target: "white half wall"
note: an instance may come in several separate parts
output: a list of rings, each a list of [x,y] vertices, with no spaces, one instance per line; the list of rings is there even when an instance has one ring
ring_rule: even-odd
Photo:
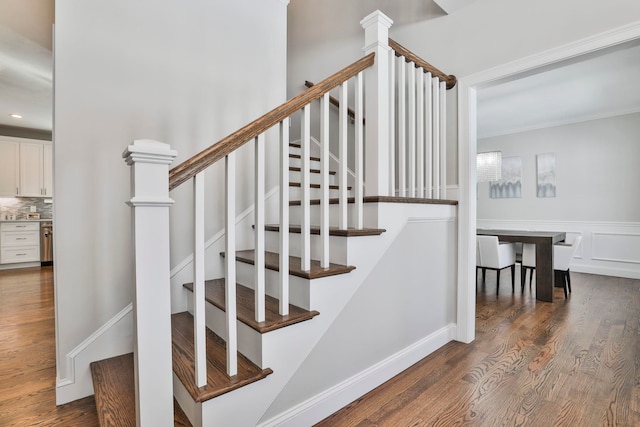
[[[427,217],[413,216],[409,218],[384,254],[293,376],[262,418],[263,425],[312,425],[395,375],[455,338],[456,310],[456,225],[455,216],[434,216]],[[425,212],[438,210],[425,208]]]
[[[177,164],[285,101],[286,93],[286,3],[279,0],[195,0],[191,2],[142,0],[133,3],[128,1],[71,0],[55,2],[54,121],[54,177],[56,237],[55,244],[56,330],[59,383],[73,389],[71,374],[64,362],[67,355],[132,301],[133,273],[130,208],[124,204],[130,197],[130,172],[121,157],[124,148],[135,139],[153,139],[167,143],[178,152]],[[172,243],[172,263],[178,264],[191,254],[191,187],[188,183],[170,194],[177,203],[171,211]],[[210,214],[205,225],[208,239],[223,227],[218,200],[222,199],[220,167],[207,173],[208,210]],[[238,155],[239,184],[252,183],[253,161],[249,149]],[[58,397],[58,404],[85,396],[85,390],[80,389]],[[238,197],[238,213],[248,208],[252,192],[246,191]]]

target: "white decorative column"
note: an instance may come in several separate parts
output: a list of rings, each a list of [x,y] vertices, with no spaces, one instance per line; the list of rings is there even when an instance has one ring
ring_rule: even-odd
[[[391,19],[378,10],[365,17],[360,23],[365,31],[365,45],[363,49],[366,54],[375,53],[375,64],[365,72],[365,114],[367,123],[365,128],[365,196],[384,196],[391,195],[389,183],[389,157],[390,153],[389,126],[390,99],[389,94],[389,55],[391,50],[388,44],[388,31],[393,23]]]
[[[169,208],[173,203],[168,194],[168,169],[177,154],[169,145],[151,140],[137,140],[122,153],[126,162],[131,168],[131,199],[128,203],[132,208],[135,277],[134,298],[134,358],[136,385],[136,417],[138,427],[173,426],[173,388],[170,291],[169,224]]]

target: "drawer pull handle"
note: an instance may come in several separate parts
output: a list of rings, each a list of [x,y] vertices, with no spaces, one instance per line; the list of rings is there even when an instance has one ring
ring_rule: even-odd
[[[25,256],[28,254],[24,253],[20,253],[16,254],[16,256]]]
[[[18,237],[20,238],[16,238],[16,240],[27,240],[27,238],[23,237]]]

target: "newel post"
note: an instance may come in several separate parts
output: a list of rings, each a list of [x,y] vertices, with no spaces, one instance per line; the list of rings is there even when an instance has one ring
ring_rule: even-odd
[[[365,17],[360,23],[365,31],[365,45],[363,49],[366,55],[375,51],[375,64],[365,72],[365,114],[366,118],[365,135],[365,181],[366,185],[365,196],[383,196],[390,195],[389,180],[389,157],[390,153],[389,128],[389,86],[389,57],[391,49],[388,44],[388,31],[393,23],[391,19],[378,10]]]
[[[136,383],[136,410],[137,426],[173,426],[173,391],[171,327],[169,236],[169,209],[173,202],[169,197],[168,175],[169,167],[177,154],[169,145],[151,140],[137,140],[122,153],[126,162],[131,168],[131,198],[128,203],[132,209],[135,279],[133,304],[134,308],[134,359]]]

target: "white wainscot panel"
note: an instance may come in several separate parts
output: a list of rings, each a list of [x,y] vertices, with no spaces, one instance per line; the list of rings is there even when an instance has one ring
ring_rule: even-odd
[[[592,259],[597,260],[629,263],[640,264],[640,234],[615,233],[601,232],[594,232],[592,235]]]

